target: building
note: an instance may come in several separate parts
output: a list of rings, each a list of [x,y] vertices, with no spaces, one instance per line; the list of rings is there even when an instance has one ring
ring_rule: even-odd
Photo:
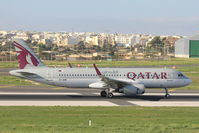
[[[18,32],[14,37],[14,39],[19,39],[28,40],[29,38],[28,34],[25,32]]]
[[[98,36],[94,35],[89,37],[91,37],[91,43],[89,44],[94,45],[98,45]]]
[[[190,58],[199,58],[199,34],[189,37],[186,37],[179,40],[175,42],[175,57]]]
[[[120,35],[117,34],[115,37],[115,40],[116,44],[131,44],[131,40],[133,36],[129,35],[122,35],[118,34]]]
[[[90,45],[96,45],[97,47],[98,43],[98,36],[96,35],[93,35],[85,37],[85,42],[89,44]]]
[[[7,34],[7,31],[1,30],[0,31],[0,35],[4,35],[3,36]]]
[[[56,42],[57,46],[67,46],[68,44],[68,39],[65,39],[57,41],[57,44]]]
[[[77,44],[81,41],[79,37],[80,36],[68,36],[68,43],[69,45],[73,45]]]

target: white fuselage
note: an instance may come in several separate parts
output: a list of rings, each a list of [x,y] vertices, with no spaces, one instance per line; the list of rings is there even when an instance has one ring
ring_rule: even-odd
[[[185,76],[180,72],[173,69],[150,68],[100,68],[101,73],[105,76],[110,78],[113,79],[130,83],[139,83],[143,84],[146,88],[169,88],[180,87],[185,86],[191,83],[191,80]],[[36,67],[34,68],[15,70],[11,71],[10,74],[13,75],[20,77],[29,79],[35,81],[52,85],[65,87],[76,88],[89,88],[89,84],[90,85],[94,83],[100,82],[100,78],[96,73],[96,72],[94,68],[60,68],[40,67]],[[30,76],[32,75],[27,76],[21,75],[20,71],[21,72],[33,73],[36,75]]]

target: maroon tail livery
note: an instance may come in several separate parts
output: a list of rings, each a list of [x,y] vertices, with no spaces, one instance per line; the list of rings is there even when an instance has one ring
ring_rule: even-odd
[[[13,43],[17,53],[17,56],[19,64],[19,68],[22,69],[26,68],[27,67],[32,67],[43,66],[43,64],[36,56],[32,51],[30,48],[28,48],[23,40],[14,40],[14,43]]]

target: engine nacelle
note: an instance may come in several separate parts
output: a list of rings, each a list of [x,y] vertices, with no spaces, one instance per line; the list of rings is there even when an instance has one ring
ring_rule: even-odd
[[[105,82],[99,81],[101,82],[98,82],[90,84],[89,85],[90,88],[103,89],[107,88],[107,84]]]
[[[133,85],[128,85],[124,87],[123,86],[123,90],[122,88],[124,94],[127,95],[131,95],[144,94],[145,92],[145,86],[142,84],[135,84]]]

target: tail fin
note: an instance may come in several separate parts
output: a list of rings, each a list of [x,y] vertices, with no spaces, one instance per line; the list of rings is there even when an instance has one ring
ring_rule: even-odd
[[[19,64],[19,68],[22,69],[29,67],[35,67],[44,66],[44,65],[38,58],[35,54],[27,45],[23,40],[19,39],[15,39],[13,43],[14,46],[17,53],[17,56]]]

